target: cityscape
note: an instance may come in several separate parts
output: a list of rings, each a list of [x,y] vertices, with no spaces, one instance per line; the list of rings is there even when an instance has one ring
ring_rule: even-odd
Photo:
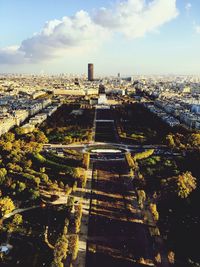
[[[127,0],[113,1],[109,4],[103,0],[71,3],[62,0],[57,4],[52,0],[44,0],[43,3],[22,0],[19,6],[12,0],[0,4],[2,23],[7,23],[7,12],[9,8],[13,23],[7,25],[8,35],[4,34],[3,27],[0,46],[0,267],[149,267],[200,267],[200,250],[198,244],[200,236],[200,190],[199,186],[200,172],[200,66],[194,38],[200,43],[200,37],[192,37],[194,58],[190,50],[191,59],[187,61],[189,43],[185,45],[182,61],[177,61],[176,47],[185,35],[189,36],[189,27],[184,26],[187,21],[193,20],[190,31],[199,36],[200,30],[195,10],[200,10],[200,6],[193,1],[157,0],[144,1],[140,0]],[[174,38],[174,49],[169,59],[167,44],[163,37],[163,32]],[[151,45],[152,38],[155,38],[155,48],[151,48],[156,60],[143,56]],[[165,51],[161,58],[156,50],[157,40]],[[28,38],[42,22],[46,25]],[[31,17],[29,25],[25,25],[23,21],[27,16]],[[183,34],[179,28],[180,24],[185,30]],[[63,13],[66,5],[67,15]],[[174,29],[179,37],[174,36]],[[18,33],[18,26],[22,31]],[[136,52],[137,44],[140,48]]]

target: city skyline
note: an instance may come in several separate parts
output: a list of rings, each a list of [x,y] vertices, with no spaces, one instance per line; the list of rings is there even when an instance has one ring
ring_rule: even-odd
[[[95,74],[100,75],[116,75],[119,71],[122,75],[145,74],[200,74],[199,50],[200,40],[200,21],[198,17],[198,12],[200,5],[197,1],[153,0],[149,1],[135,0],[124,0],[107,2],[102,0],[84,2],[79,1],[74,2],[61,0],[56,6],[54,0],[40,2],[31,0],[27,2],[23,0],[16,4],[13,0],[9,0],[0,4],[0,27],[2,35],[0,41],[0,73],[44,73],[48,74],[59,73],[76,73],[81,74],[87,72],[86,66],[88,62],[93,62],[95,66]]]

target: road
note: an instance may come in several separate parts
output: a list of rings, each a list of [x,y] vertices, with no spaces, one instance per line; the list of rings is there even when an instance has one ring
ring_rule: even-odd
[[[168,150],[168,147],[165,145],[128,145],[124,143],[108,142],[102,142],[96,141],[94,142],[83,143],[75,144],[70,144],[66,145],[60,144],[54,144],[48,143],[43,145],[43,149],[60,149],[58,148],[65,149],[74,149],[78,148],[82,149],[86,148],[90,148],[94,146],[96,147],[107,146],[112,146],[124,149],[163,149]]]
[[[103,142],[92,142],[94,143],[80,144],[72,144],[68,145],[54,144],[45,144],[43,147],[43,151],[47,151],[47,152],[51,151],[56,152],[64,152],[65,149],[69,149],[76,150],[82,152],[91,151],[94,146],[95,149],[99,148],[106,147],[110,148],[121,149],[122,151],[121,155],[124,155],[125,152],[130,152],[134,154],[140,153],[150,149],[154,149],[154,155],[157,156],[163,155],[167,157],[179,156],[183,155],[179,152],[173,151],[168,148],[167,146],[163,145],[143,145],[145,146],[137,145],[129,145],[121,143]],[[107,153],[107,158],[109,160],[118,160],[118,159],[114,153]],[[97,160],[102,160],[102,156],[98,158],[98,153],[91,153],[91,159]],[[108,155],[111,154],[113,155]]]

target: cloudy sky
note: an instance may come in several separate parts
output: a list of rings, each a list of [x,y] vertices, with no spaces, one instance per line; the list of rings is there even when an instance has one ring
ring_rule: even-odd
[[[97,75],[108,75],[120,72],[124,75],[141,74],[200,74],[200,0],[194,0],[78,0],[0,0],[0,72],[53,73],[73,73],[80,74],[86,72],[87,62],[94,62]]]

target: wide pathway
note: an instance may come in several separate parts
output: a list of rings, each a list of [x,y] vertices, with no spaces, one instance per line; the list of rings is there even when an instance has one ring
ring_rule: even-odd
[[[86,266],[91,267],[109,266],[110,267],[125,267],[154,266],[153,261],[153,246],[147,225],[143,224],[143,219],[139,210],[135,191],[133,185],[127,172],[128,168],[124,160],[119,163],[115,163],[107,162],[94,164],[93,180],[92,187],[92,200],[90,210],[88,241],[88,248]],[[142,259],[144,259],[148,265],[142,264]]]

